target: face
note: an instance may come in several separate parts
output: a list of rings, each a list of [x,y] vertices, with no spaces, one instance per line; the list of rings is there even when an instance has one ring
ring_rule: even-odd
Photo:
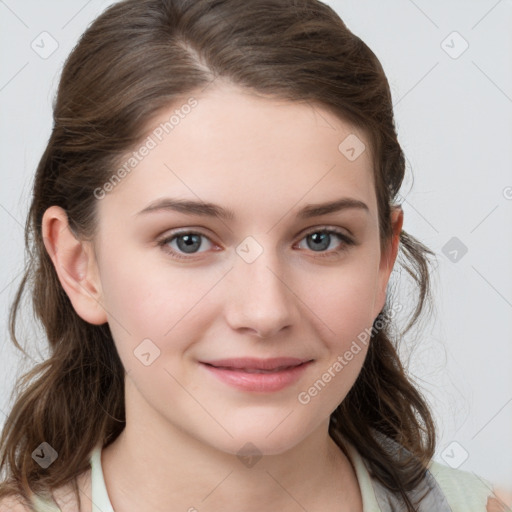
[[[280,454],[326,426],[329,416],[353,385],[366,356],[367,345],[358,342],[359,352],[352,348],[359,335],[369,328],[384,305],[386,286],[396,254],[380,251],[378,216],[369,145],[363,134],[320,107],[255,96],[226,83],[193,96],[197,104],[184,110],[167,134],[161,127],[181,105],[174,105],[157,116],[148,126],[147,153],[127,175],[98,200],[99,229],[95,242],[99,297],[127,375],[127,407],[143,409],[146,416],[220,450],[234,454],[248,441],[265,454]],[[341,208],[314,212],[313,207],[343,200]],[[366,147],[356,159],[344,141],[349,136],[357,152]],[[188,207],[185,202],[212,203],[217,207]],[[167,208],[157,203],[168,200]]]

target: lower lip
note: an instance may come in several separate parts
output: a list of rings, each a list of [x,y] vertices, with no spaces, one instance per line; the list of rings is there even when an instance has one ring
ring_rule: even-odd
[[[281,390],[297,381],[311,362],[309,362],[277,372],[269,373],[250,373],[240,370],[231,370],[214,367],[203,363],[201,365],[223,382],[234,387],[244,391],[261,392],[273,392]]]

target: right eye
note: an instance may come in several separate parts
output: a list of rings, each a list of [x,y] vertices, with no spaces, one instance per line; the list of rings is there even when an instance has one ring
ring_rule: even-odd
[[[180,231],[172,234],[159,241],[158,244],[167,253],[171,255],[171,257],[179,259],[189,259],[189,257],[182,254],[197,254],[197,249],[203,246],[202,238],[208,239],[209,243],[212,243],[207,236],[199,232],[191,231]],[[177,242],[174,248],[169,245],[175,241]]]

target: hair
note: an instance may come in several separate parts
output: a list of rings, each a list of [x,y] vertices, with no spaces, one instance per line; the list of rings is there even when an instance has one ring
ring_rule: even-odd
[[[1,434],[0,469],[7,470],[8,479],[0,485],[0,498],[16,493],[30,504],[32,493],[50,497],[59,486],[71,484],[81,511],[77,477],[90,468],[89,455],[98,442],[104,447],[113,442],[125,427],[124,372],[108,324],[91,325],[79,317],[62,287],[42,239],[42,214],[53,204],[65,209],[72,232],[83,240],[92,239],[98,227],[96,189],[106,183],[123,158],[147,133],[148,122],[170,105],[220,79],[260,95],[323,107],[366,134],[370,143],[379,216],[380,244],[385,249],[392,238],[391,209],[396,203],[405,172],[405,158],[397,138],[389,84],[378,58],[362,40],[352,33],[332,8],[315,0],[126,0],[111,5],[89,26],[65,62],[53,108],[53,128],[46,148],[38,165],[25,230],[26,268],[10,309],[9,330],[15,346],[24,352],[15,333],[23,292],[29,287],[36,319],[42,323],[50,346],[49,357],[19,378],[14,386],[17,396]],[[408,494],[422,479],[435,450],[435,425],[427,403],[400,362],[397,343],[431,304],[430,269],[432,251],[402,229],[400,234],[398,261],[417,286],[416,301],[406,328],[396,335],[393,320],[373,330],[364,364],[355,384],[330,417],[329,434],[342,447],[341,438],[348,439],[364,457],[374,477],[403,500],[409,512],[416,506]],[[31,454],[44,440],[57,450],[58,458],[45,470],[34,462]],[[384,435],[400,444],[410,456],[400,460],[378,440]],[[382,315],[390,314],[391,300],[389,289]]]

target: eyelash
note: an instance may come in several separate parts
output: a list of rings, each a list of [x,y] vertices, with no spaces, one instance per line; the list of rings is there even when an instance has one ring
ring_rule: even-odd
[[[325,226],[326,227],[317,228],[309,231],[303,235],[299,242],[310,235],[315,234],[335,234],[341,239],[342,245],[340,249],[335,250],[318,252],[316,257],[322,258],[339,256],[342,253],[348,250],[349,246],[356,245],[356,242],[339,230]],[[193,230],[189,231],[184,231],[176,232],[157,242],[159,247],[160,247],[173,258],[183,260],[190,260],[194,258],[193,256],[184,256],[173,249],[170,249],[167,244],[179,236],[188,235],[197,235],[210,239],[205,234]]]

